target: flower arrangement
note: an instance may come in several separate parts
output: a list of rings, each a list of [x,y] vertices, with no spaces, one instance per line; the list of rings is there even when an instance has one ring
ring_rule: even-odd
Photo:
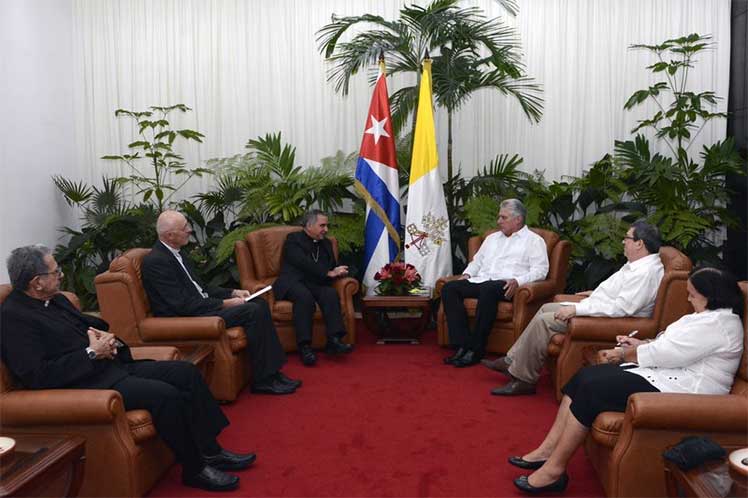
[[[407,295],[413,290],[419,288],[422,278],[413,265],[402,262],[393,262],[386,265],[374,274],[374,279],[379,282],[375,292],[379,295],[402,296]]]

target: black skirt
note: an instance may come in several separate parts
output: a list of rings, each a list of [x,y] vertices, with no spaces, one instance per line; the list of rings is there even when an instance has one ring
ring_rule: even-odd
[[[629,372],[617,365],[607,364],[583,367],[562,389],[562,393],[568,396],[572,401],[570,409],[575,418],[586,427],[590,427],[599,413],[607,411],[624,412],[630,395],[639,392],[659,392],[659,390],[639,375]]]

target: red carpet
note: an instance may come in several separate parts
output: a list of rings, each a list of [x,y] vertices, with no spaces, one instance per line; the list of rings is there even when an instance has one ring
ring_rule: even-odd
[[[441,360],[448,352],[435,344],[435,331],[426,332],[421,345],[376,345],[370,334],[361,326],[357,348],[350,356],[332,359],[320,352],[317,367],[305,368],[293,353],[284,372],[305,382],[297,393],[289,396],[244,395],[224,409],[232,424],[221,434],[220,443],[229,449],[258,452],[258,461],[250,469],[240,472],[241,488],[225,496],[259,496],[411,497],[437,496],[474,497],[523,496],[511,482],[524,472],[506,463],[507,457],[532,449],[539,442],[555,416],[557,407],[547,375],[541,378],[538,395],[509,398],[490,396],[489,389],[505,382],[505,377],[480,366],[460,370],[442,365]],[[581,448],[571,462],[566,496],[603,496],[603,491]],[[151,492],[152,497],[214,495],[180,485],[180,469],[176,465]]]

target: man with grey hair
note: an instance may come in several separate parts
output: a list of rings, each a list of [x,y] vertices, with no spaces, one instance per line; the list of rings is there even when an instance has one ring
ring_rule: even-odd
[[[211,394],[198,369],[187,361],[134,361],[127,345],[108,331],[108,324],[99,318],[82,313],[59,291],[63,273],[48,248],[39,245],[16,248],[6,262],[13,289],[0,307],[0,344],[4,363],[27,389],[113,389],[121,394],[126,410],[144,409],[150,412],[159,436],[173,451],[182,468],[182,478],[185,485],[213,491],[225,491],[236,489],[240,478],[223,471],[246,469],[256,458],[254,454],[237,454],[221,448],[215,438],[229,423]]]
[[[661,245],[659,229],[639,219],[632,224],[622,242],[627,263],[617,272],[603,282],[594,291],[582,293],[588,297],[577,303],[547,303],[540,308],[505,357],[491,361],[483,360],[485,366],[510,377],[510,382],[491,391],[493,395],[507,396],[533,394],[547,355],[548,344],[554,334],[566,332],[569,320],[575,316],[602,316],[606,317],[651,316],[658,289],[664,274],[664,269],[658,253]]]
[[[444,359],[444,363],[460,368],[477,364],[484,355],[486,343],[496,317],[499,300],[510,301],[519,286],[527,283],[544,279],[549,269],[549,263],[545,241],[525,225],[526,208],[518,199],[508,199],[501,202],[497,223],[499,230],[486,237],[480,248],[459,279],[448,282],[442,289],[441,296],[447,320],[450,345],[457,349],[454,354]],[[473,331],[469,330],[468,316],[463,302],[464,298],[478,298],[478,303]]]
[[[149,299],[154,316],[221,316],[227,327],[242,326],[247,337],[253,375],[252,392],[268,394],[291,394],[300,386],[302,381],[291,379],[280,371],[286,359],[275,329],[267,302],[260,297],[245,303],[250,293],[246,290],[206,286],[198,277],[188,256],[181,249],[188,244],[192,231],[189,223],[182,213],[168,209],[159,216],[156,226],[159,239],[150,252],[143,260],[142,271],[143,285]]]
[[[326,324],[327,343],[325,349],[328,354],[343,354],[352,352],[352,346],[341,341],[346,332],[343,322],[338,293],[332,286],[333,280],[348,275],[348,266],[338,265],[330,240],[325,237],[328,231],[328,217],[323,211],[314,209],[308,212],[302,218],[302,230],[288,235],[283,247],[280,275],[273,285],[276,299],[293,301],[292,314],[298,348],[302,363],[307,366],[315,365],[317,358],[311,346],[313,317],[318,304]]]

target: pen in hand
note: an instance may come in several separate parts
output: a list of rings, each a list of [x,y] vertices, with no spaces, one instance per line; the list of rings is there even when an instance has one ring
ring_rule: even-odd
[[[639,331],[637,330],[635,330],[633,331],[626,336],[628,337],[633,337],[637,335]],[[618,347],[622,346],[622,342],[617,342],[616,347]]]

